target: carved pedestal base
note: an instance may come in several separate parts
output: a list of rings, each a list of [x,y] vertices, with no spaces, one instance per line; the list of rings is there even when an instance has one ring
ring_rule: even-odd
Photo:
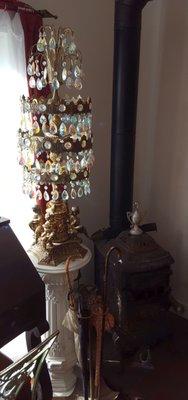
[[[56,330],[60,331],[58,339],[55,343],[50,352],[47,361],[52,381],[53,393],[54,397],[58,397],[69,396],[74,390],[76,382],[76,377],[74,373],[74,367],[77,362],[74,340],[74,334],[66,327],[61,325],[68,310],[68,304],[67,300],[68,292],[68,288],[64,266],[64,262],[55,267],[38,265],[36,259],[32,256],[32,261],[40,274],[46,286],[46,305],[47,319],[50,325],[50,329],[47,335],[49,335]],[[87,251],[87,252],[84,258],[72,262],[70,266],[70,277],[72,282],[76,278],[80,269],[87,265],[91,258],[91,254],[90,250],[83,246]]]

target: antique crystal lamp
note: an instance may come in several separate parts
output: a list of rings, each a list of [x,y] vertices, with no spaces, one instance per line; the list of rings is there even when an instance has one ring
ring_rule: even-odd
[[[21,127],[19,131],[19,158],[24,171],[24,192],[32,198],[36,199],[35,213],[34,218],[30,225],[35,234],[35,242],[32,247],[33,253],[37,256],[39,264],[57,265],[70,255],[75,258],[83,257],[86,251],[81,245],[77,233],[81,229],[78,216],[79,212],[78,208],[73,206],[70,211],[67,200],[79,198],[90,193],[90,185],[89,176],[94,160],[92,147],[93,139],[91,131],[92,120],[91,109],[91,98],[73,97],[64,96],[64,88],[72,90],[81,90],[84,78],[82,67],[82,56],[76,45],[73,31],[69,28],[61,28],[57,31],[50,26],[40,28],[38,42],[31,50],[27,70],[29,78],[29,84],[32,94],[29,98],[22,97],[21,103],[22,107],[22,114]]]

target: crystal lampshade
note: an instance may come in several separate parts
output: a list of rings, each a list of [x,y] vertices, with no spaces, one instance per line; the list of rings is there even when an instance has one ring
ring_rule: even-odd
[[[76,45],[73,31],[69,28],[56,30],[52,27],[48,26],[40,29],[38,42],[31,50],[27,70],[29,78],[29,85],[31,94],[29,98],[21,97],[22,115],[21,126],[19,132],[19,158],[24,171],[24,192],[30,196],[35,198],[36,202],[34,222],[30,224],[35,233],[35,244],[48,253],[48,263],[52,252],[58,252],[58,260],[68,255],[71,241],[78,248],[78,241],[75,236],[78,227],[78,211],[70,211],[66,203],[69,198],[75,199],[90,194],[90,184],[89,177],[94,158],[92,147],[93,140],[91,128],[92,124],[92,116],[91,112],[92,106],[90,97],[84,99],[80,96],[72,97],[64,96],[64,87],[68,90],[82,90],[84,75],[82,67],[82,56]],[[64,216],[64,226],[60,228],[62,221],[59,214]],[[62,231],[58,238],[57,231]],[[45,262],[42,254],[42,262]]]

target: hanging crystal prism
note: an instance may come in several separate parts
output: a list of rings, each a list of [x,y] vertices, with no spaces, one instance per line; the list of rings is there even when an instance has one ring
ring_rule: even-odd
[[[62,122],[59,128],[60,135],[63,136],[66,134],[67,130],[66,125]]]
[[[47,191],[45,189],[43,196],[45,201],[49,201],[50,199],[50,197]]]
[[[76,199],[77,195],[76,191],[73,187],[71,190],[71,193],[70,194],[72,199]]]
[[[67,190],[63,190],[62,195],[62,199],[63,201],[67,201],[69,198],[69,196]]]
[[[41,80],[42,79],[38,78],[36,84],[36,86],[38,90],[42,90],[43,89],[43,85]]]
[[[29,80],[29,85],[31,89],[32,87],[32,89],[36,87],[36,82],[34,77],[32,75]]]

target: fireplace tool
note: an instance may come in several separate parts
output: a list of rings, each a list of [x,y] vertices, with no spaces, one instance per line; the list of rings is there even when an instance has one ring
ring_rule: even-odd
[[[108,311],[107,306],[107,288],[108,278],[109,262],[112,252],[116,251],[120,261],[121,259],[121,255],[119,249],[115,247],[111,247],[108,252],[105,259],[105,267],[104,271],[103,280],[102,297],[98,296],[97,300],[93,307],[92,313],[92,317],[91,321],[93,326],[95,327],[96,333],[96,346],[95,365],[94,388],[94,399],[99,400],[100,398],[108,396],[108,398],[113,399],[119,394],[113,391],[107,386],[102,378],[101,371],[102,364],[103,348],[104,334],[105,330],[109,331],[114,328],[115,323],[114,318]]]

